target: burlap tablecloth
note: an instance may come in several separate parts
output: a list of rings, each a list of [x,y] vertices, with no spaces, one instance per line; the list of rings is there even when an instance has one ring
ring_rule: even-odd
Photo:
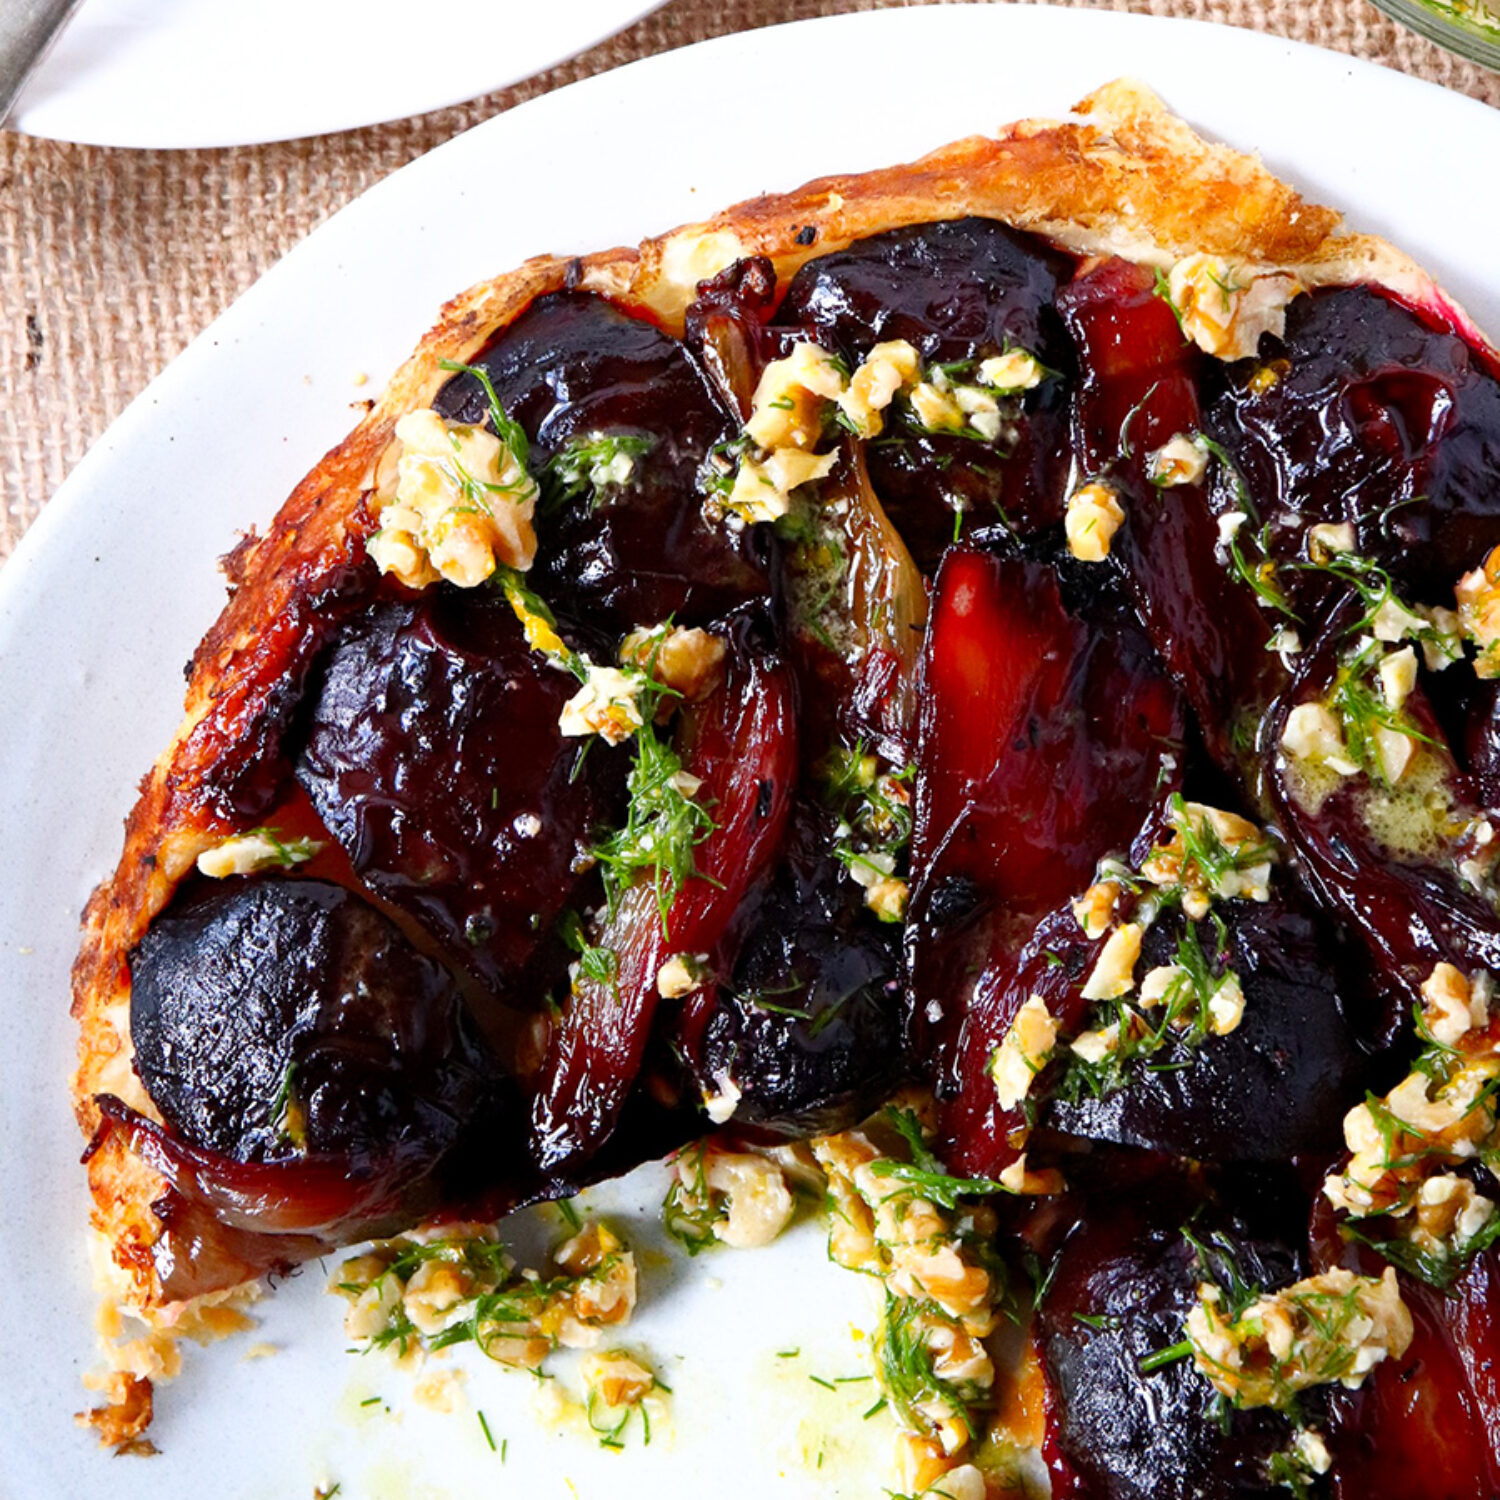
[[[720,34],[800,18],[874,7],[868,0],[672,0],[664,8],[601,46],[522,85],[413,120],[311,140],[219,151],[135,152],[76,147],[0,132],[0,556],[2,560],[80,457],[137,392],[196,334],[310,229],[377,180],[460,131],[533,96],[634,59]],[[1106,7],[1205,19],[1278,33],[1400,68],[1500,107],[1500,78],[1450,55],[1388,21],[1364,0],[1102,0]]]

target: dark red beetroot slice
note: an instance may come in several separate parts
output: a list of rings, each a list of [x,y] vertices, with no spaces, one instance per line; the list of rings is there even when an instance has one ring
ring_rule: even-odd
[[[1088,1138],[1144,1147],[1191,1159],[1213,1162],[1278,1161],[1340,1149],[1343,1114],[1363,1095],[1360,1081],[1363,1059],[1341,1005],[1326,944],[1314,923],[1287,893],[1288,876],[1274,876],[1272,902],[1226,901],[1215,908],[1227,928],[1227,965],[1239,976],[1245,997],[1244,1019],[1229,1036],[1211,1036],[1195,1047],[1166,1050],[1131,1071],[1126,1086],[1099,1099],[1085,1089],[1069,1102],[1056,1098],[1041,1111],[1042,1123]],[[1180,913],[1167,913],[1146,933],[1140,972],[1173,959],[1184,921]],[[1199,942],[1210,957],[1218,942],[1211,922],[1198,924]],[[1011,1009],[1025,1002],[1024,985],[1038,978],[1022,973]]]
[[[742,1093],[732,1123],[781,1134],[823,1133],[848,1127],[877,1104],[903,1070],[900,1006],[901,993],[900,926],[882,923],[866,908],[863,892],[833,854],[833,816],[804,801],[794,811],[784,858],[772,883],[752,897],[732,980],[687,1008],[680,1031],[681,1052],[690,1060],[700,1093],[718,1093],[727,1074]]]
[[[774,325],[800,327],[854,365],[877,341],[909,339],[928,363],[973,361],[1011,347],[1022,347],[1060,375],[1028,394],[1014,440],[993,444],[890,428],[868,453],[874,487],[920,565],[930,572],[954,537],[954,500],[962,505],[967,525],[988,525],[1006,519],[1025,534],[1060,520],[1069,463],[1067,387],[1072,355],[1053,306],[1058,285],[1072,275],[1073,260],[1034,237],[987,220],[965,219],[907,227],[870,237],[811,261],[792,279]]]
[[[617,632],[675,617],[679,624],[702,623],[767,590],[765,575],[753,558],[750,538],[704,518],[698,471],[714,444],[738,434],[738,422],[716,402],[705,374],[686,347],[645,320],[629,316],[593,293],[565,292],[541,298],[474,361],[487,371],[508,414],[522,425],[531,440],[534,473],[573,441],[601,434],[646,439],[651,447],[635,456],[630,481],[599,496],[589,489],[555,506],[544,503],[537,524],[539,552],[531,583],[561,615]],[[478,423],[488,411],[485,394],[473,376],[459,375],[446,386],[434,403],[444,415]]]
[[[587,876],[576,867],[599,827],[613,821],[621,807],[627,753],[597,743],[578,767],[581,742],[560,735],[558,716],[578,683],[529,649],[508,603],[486,590],[472,596],[440,588],[411,603],[380,605],[349,630],[330,655],[308,714],[308,731],[296,774],[318,812],[370,889],[419,920],[454,961],[493,985],[512,986]]]
[[[617,954],[617,974],[611,983],[580,975],[572,996],[551,1032],[532,1111],[532,1152],[538,1164],[550,1174],[573,1170],[608,1140],[640,1068],[658,1004],[658,971],[672,955],[708,953],[723,962],[734,955],[716,954],[744,899],[779,854],[797,774],[795,698],[788,669],[756,640],[756,620],[742,620],[735,632],[726,684],[701,705],[683,710],[678,732],[684,768],[703,782],[695,798],[711,811],[716,829],[695,851],[696,878],[688,878],[670,906],[664,932],[654,888],[645,880],[628,891],[597,941]]]
[[[1051,569],[961,548],[951,551],[938,577],[925,656],[912,861],[914,891],[907,943],[912,966],[914,1052],[946,1088],[980,1089],[983,1065],[1010,1018],[987,1006],[1006,986],[987,973],[975,988],[974,973],[990,968],[1007,977],[1037,921],[1089,886],[1100,857],[1127,850],[1181,753],[1181,702],[1140,638],[1123,619],[1093,631],[1065,611]],[[960,1062],[954,1046],[972,988],[985,1016],[969,1025]]]
[[[1400,1272],[1402,1297],[1414,1319],[1414,1340],[1402,1359],[1382,1362],[1358,1391],[1336,1391],[1330,1401],[1329,1445],[1334,1457],[1333,1488],[1337,1500],[1488,1500],[1500,1493],[1500,1247],[1483,1251],[1445,1295]],[[1385,1263],[1368,1247],[1341,1241],[1331,1208],[1320,1197],[1312,1215],[1313,1260],[1321,1270],[1338,1263],[1368,1275],[1380,1275]]]
[[[1267,1410],[1232,1412],[1225,1429],[1210,1410],[1215,1393],[1189,1359],[1143,1374],[1142,1362],[1179,1342],[1202,1275],[1196,1253],[1181,1233],[1190,1220],[1196,1237],[1209,1246],[1215,1225],[1229,1232],[1240,1274],[1269,1288],[1291,1283],[1303,1273],[1295,1251],[1272,1238],[1256,1238],[1200,1203],[1171,1178],[1156,1184],[1131,1180],[1118,1197],[1089,1199],[1080,1221],[1063,1245],[1035,1323],[1047,1385],[1047,1432],[1044,1449],[1056,1500],[1244,1500],[1288,1494],[1266,1475],[1271,1456],[1292,1446],[1293,1429],[1285,1418]]]
[[[1221,369],[1220,392],[1209,402],[1208,421],[1234,457],[1265,512],[1292,511],[1306,520],[1355,523],[1357,551],[1386,565],[1397,578],[1430,602],[1450,604],[1453,583],[1500,541],[1500,495],[1493,478],[1500,466],[1500,384],[1480,356],[1454,334],[1426,326],[1421,317],[1370,286],[1317,291],[1297,298],[1289,305],[1284,343],[1274,350],[1278,380],[1253,382],[1251,361]]]
[[[1224,563],[1215,512],[1206,483],[1158,490],[1145,479],[1144,459],[1175,436],[1195,434],[1202,426],[1198,390],[1204,359],[1185,341],[1170,305],[1156,294],[1150,270],[1113,259],[1063,289],[1058,303],[1076,344],[1082,374],[1076,405],[1081,464],[1090,475],[1108,472],[1123,492],[1127,521],[1115,541],[1153,645],[1187,697],[1201,723],[1210,752],[1223,764],[1232,763],[1231,730],[1237,711],[1267,701],[1277,680],[1278,658],[1264,649],[1272,626],[1283,623],[1258,606],[1254,592],[1230,572]],[[1239,496],[1231,491],[1215,497],[1219,511],[1237,509]]]
[[[1278,822],[1299,858],[1303,878],[1324,908],[1342,916],[1369,951],[1384,986],[1384,1007],[1376,1026],[1387,1043],[1400,1034],[1420,996],[1420,986],[1438,961],[1451,962],[1467,973],[1500,967],[1500,921],[1490,903],[1463,881],[1457,865],[1472,852],[1433,828],[1422,846],[1395,852],[1376,836],[1360,808],[1371,783],[1364,773],[1344,780],[1312,811],[1298,799],[1294,765],[1280,754],[1271,760],[1265,784]],[[1349,646],[1346,615],[1337,617],[1300,660],[1296,677],[1268,716],[1268,744],[1278,745],[1290,711],[1298,703],[1321,700],[1334,678],[1341,655]],[[1441,758],[1448,768],[1442,784],[1453,800],[1446,816],[1450,826],[1463,826],[1466,813],[1476,814],[1466,780],[1458,771],[1419,683],[1405,703],[1405,712],[1427,740],[1424,753]]]
[[[155,1125],[112,1098],[100,1101],[109,1129],[127,1131],[133,1149],[166,1178],[178,1194],[236,1232],[291,1236],[281,1254],[296,1259],[302,1237],[333,1245],[407,1226],[452,1193],[475,1188],[464,1141],[491,1148],[493,1133],[517,1128],[514,1089],[478,1038],[452,980],[437,964],[414,951],[393,924],[351,891],[318,881],[266,877],[192,889],[157,919],[132,958],[131,1027],[138,1073],[167,1125]],[[496,1177],[492,1153],[483,1170]]]

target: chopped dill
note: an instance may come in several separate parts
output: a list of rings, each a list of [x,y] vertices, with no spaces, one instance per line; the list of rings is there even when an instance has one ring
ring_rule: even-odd
[[[1226,545],[1231,569],[1256,595],[1265,606],[1298,623],[1300,619],[1291,606],[1278,578],[1277,565],[1272,556],[1269,523],[1262,524],[1243,475],[1225,448],[1202,432],[1192,434],[1194,440],[1221,465],[1233,484],[1239,509],[1251,525],[1258,525],[1255,542],[1261,561],[1252,565],[1241,546],[1238,531],[1228,537]]]
[[[645,873],[654,890],[660,918],[665,928],[672,903],[688,879],[705,877],[695,868],[696,849],[715,831],[714,817],[683,778],[683,763],[677,751],[656,728],[650,715],[642,714],[645,721],[635,735],[636,759],[627,781],[628,801],[625,824],[590,850],[601,867],[609,915],[617,913],[620,899],[640,874]]]
[[[489,373],[481,367],[449,360],[440,360],[439,365],[445,372],[470,376],[479,384],[484,394],[488,410],[488,417],[493,433],[512,454],[520,468],[525,471],[529,465],[530,445],[524,429],[507,415],[495,389]]]
[[[1193,1346],[1189,1340],[1184,1339],[1177,1344],[1156,1352],[1141,1360],[1138,1365],[1139,1373],[1149,1374],[1189,1357],[1193,1354]]]
[[[1432,744],[1431,737],[1421,732],[1406,714],[1389,706],[1383,692],[1374,685],[1373,677],[1385,652],[1382,642],[1371,640],[1345,658],[1339,667],[1330,698],[1330,706],[1340,721],[1346,750],[1351,760],[1383,783],[1388,783],[1384,762],[1379,750],[1378,731],[1388,729],[1423,744]]]
[[[714,1227],[722,1218],[721,1208],[707,1182],[706,1169],[707,1146],[702,1141],[683,1149],[675,1160],[677,1171],[663,1203],[663,1224],[668,1234],[694,1256],[720,1243]],[[797,1350],[777,1355],[781,1358],[796,1357]],[[688,1180],[683,1182],[684,1163]]]
[[[946,1379],[938,1374],[924,1333],[930,1319],[944,1317],[937,1305],[927,1300],[895,1297],[887,1291],[883,1314],[874,1339],[878,1378],[892,1410],[904,1427],[923,1432],[931,1425],[933,1404],[942,1404],[966,1426],[971,1438],[979,1436],[974,1410],[988,1400],[988,1393],[974,1381]]]
[[[1160,267],[1155,267],[1154,272],[1154,280],[1152,294],[1162,300],[1171,310],[1180,330],[1186,336],[1183,324],[1183,315],[1171,292],[1169,275]]]
[[[1216,941],[1207,953],[1199,936],[1201,924],[1186,920],[1172,960],[1176,969],[1159,1001],[1148,1010],[1140,1004],[1138,992],[1118,999],[1095,1002],[1089,1028],[1111,1023],[1119,1028],[1114,1049],[1095,1062],[1069,1050],[1052,1092],[1065,1102],[1075,1103],[1085,1098],[1103,1099],[1129,1085],[1136,1065],[1153,1066],[1163,1072],[1166,1065],[1188,1065],[1209,1034],[1210,1002],[1224,987],[1237,980],[1228,965],[1228,932],[1217,913],[1210,914]]]
[[[628,485],[633,477],[637,460],[652,451],[656,445],[655,437],[637,433],[596,433],[574,434],[542,467],[541,478],[544,510],[556,510],[586,495],[592,495],[591,505],[596,508],[612,493]]]
[[[619,971],[619,956],[613,949],[591,943],[585,933],[582,921],[576,912],[568,910],[558,924],[559,934],[567,947],[578,955],[578,971],[600,986],[612,988],[617,984]]]
[[[1246,841],[1231,848],[1224,843],[1212,819],[1205,816],[1195,821],[1189,813],[1185,798],[1179,793],[1173,793],[1169,799],[1169,818],[1182,845],[1184,878],[1190,865],[1195,867],[1202,877],[1202,883],[1210,890],[1218,888],[1230,873],[1242,872],[1276,857],[1276,847],[1270,840]]]

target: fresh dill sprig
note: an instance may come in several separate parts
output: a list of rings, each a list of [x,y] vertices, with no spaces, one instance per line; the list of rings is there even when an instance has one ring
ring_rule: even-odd
[[[1248,586],[1265,605],[1299,624],[1301,619],[1292,608],[1278,577],[1277,565],[1271,552],[1269,523],[1262,524],[1243,475],[1224,446],[1200,431],[1192,435],[1194,440],[1220,464],[1233,483],[1239,510],[1252,526],[1257,526],[1256,545],[1261,555],[1260,562],[1252,566],[1240,543],[1238,529],[1227,538],[1226,545],[1232,571]]]
[[[1152,294],[1164,302],[1171,310],[1180,330],[1186,338],[1182,312],[1171,292],[1170,279],[1167,273],[1159,266],[1154,269],[1154,279]]]
[[[1195,866],[1203,878],[1203,883],[1210,891],[1219,887],[1228,875],[1245,871],[1275,858],[1276,846],[1268,839],[1244,841],[1231,848],[1225,844],[1211,818],[1192,819],[1183,794],[1174,792],[1169,799],[1169,819],[1181,842],[1185,877],[1189,865]]]
[[[582,920],[576,912],[570,910],[565,913],[558,926],[559,934],[566,946],[578,956],[578,968],[581,973],[601,986],[612,988],[617,983],[619,971],[618,955],[613,949],[591,943],[585,933]]]
[[[1492,1214],[1473,1236],[1456,1244],[1427,1249],[1398,1235],[1386,1239],[1360,1225],[1362,1221],[1345,1221],[1339,1228],[1345,1238],[1367,1245],[1392,1265],[1439,1291],[1447,1292],[1467,1269],[1475,1256],[1500,1241],[1500,1211]],[[1363,1221],[1376,1224],[1380,1220]]]
[[[443,359],[438,365],[445,372],[470,376],[480,385],[486,400],[489,421],[494,434],[511,453],[522,471],[528,470],[531,445],[524,429],[505,412],[488,372],[481,367],[461,362]]]
[[[681,755],[655,727],[651,715],[643,714],[644,722],[635,735],[636,759],[627,779],[628,800],[625,824],[590,850],[601,868],[609,913],[613,917],[625,892],[643,872],[654,889],[659,914],[665,929],[673,901],[688,879],[705,878],[695,867],[696,850],[716,829],[710,809],[697,799],[698,786],[685,775]]]
[[[674,1164],[678,1170],[663,1202],[663,1224],[667,1232],[693,1256],[721,1242],[713,1229],[723,1216],[707,1182],[706,1169],[707,1146],[702,1141],[679,1152]],[[683,1181],[683,1164],[687,1169],[687,1182]],[[777,1357],[793,1357],[794,1351]]]
[[[1384,653],[1382,642],[1371,640],[1345,658],[1338,668],[1329,704],[1341,723],[1345,747],[1351,760],[1371,775],[1384,782],[1388,781],[1377,739],[1377,731],[1382,729],[1396,732],[1422,744],[1432,744],[1432,738],[1420,731],[1405,713],[1390,706],[1383,692],[1374,686],[1373,676]]]
[[[961,1197],[1013,1193],[1012,1189],[997,1181],[986,1178],[964,1178],[949,1174],[926,1144],[919,1121],[912,1111],[888,1104],[881,1116],[905,1141],[912,1159],[908,1163],[884,1156],[870,1165],[872,1175],[898,1183],[897,1191],[918,1196],[948,1211],[955,1210]]]
[[[889,1403],[904,1427],[921,1432],[931,1424],[931,1406],[940,1402],[965,1424],[971,1437],[979,1435],[974,1410],[987,1400],[987,1392],[972,1381],[946,1379],[938,1374],[924,1333],[929,1319],[943,1319],[941,1309],[928,1300],[895,1297],[887,1291],[883,1314],[874,1340],[878,1380]]]
[[[1210,954],[1204,951],[1197,922],[1186,921],[1173,956],[1176,971],[1157,1004],[1148,1010],[1140,1006],[1138,996],[1096,1002],[1090,1025],[1115,1024],[1118,1028],[1115,1049],[1096,1062],[1070,1050],[1053,1089],[1055,1096],[1071,1104],[1084,1098],[1103,1099],[1129,1085],[1137,1064],[1160,1072],[1190,1065],[1195,1051],[1208,1039],[1212,998],[1235,976],[1227,966],[1228,932],[1217,913],[1209,914],[1216,940]],[[1166,1061],[1157,1059],[1165,1051]]]
[[[644,433],[595,433],[574,434],[542,467],[541,478],[544,511],[558,509],[586,495],[592,495],[591,505],[597,507],[610,492],[629,484],[633,476],[636,460],[655,449],[657,439]]]

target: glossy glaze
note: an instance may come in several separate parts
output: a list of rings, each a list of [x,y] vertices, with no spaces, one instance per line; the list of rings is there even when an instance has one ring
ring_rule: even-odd
[[[1060,520],[1067,479],[1068,386],[1074,366],[1072,352],[1053,306],[1058,286],[1072,276],[1073,260],[1032,237],[986,220],[963,219],[875,235],[812,261],[791,280],[776,316],[777,327],[803,329],[854,365],[877,342],[904,338],[914,345],[927,363],[968,363],[1019,346],[1057,374],[1027,395],[1014,438],[995,445],[894,426],[868,449],[875,488],[920,565],[930,572],[954,537],[956,507],[966,527],[985,527],[1005,519],[1026,533]]]
[[[539,555],[532,582],[560,611],[608,631],[620,632],[673,617],[682,624],[701,623],[764,591],[767,582],[748,537],[729,532],[704,518],[697,476],[711,446],[736,434],[737,425],[715,399],[705,372],[685,347],[642,318],[630,317],[593,293],[565,292],[542,298],[478,356],[508,414],[526,429],[538,471],[572,439],[604,433],[645,437],[652,448],[637,458],[631,481],[601,500],[587,492],[560,506],[544,505],[538,521]],[[435,405],[447,416],[483,421],[487,404],[476,380],[459,374],[441,392]]]
[[[379,605],[348,628],[327,658],[310,704],[297,775],[320,816],[370,888],[414,917],[441,943],[450,960],[505,990],[523,1007],[534,1007],[541,997],[517,992],[517,982],[565,908],[588,881],[579,856],[622,810],[627,752],[562,737],[557,718],[578,682],[529,649],[511,609],[496,590],[467,595],[444,587],[415,602]]]

